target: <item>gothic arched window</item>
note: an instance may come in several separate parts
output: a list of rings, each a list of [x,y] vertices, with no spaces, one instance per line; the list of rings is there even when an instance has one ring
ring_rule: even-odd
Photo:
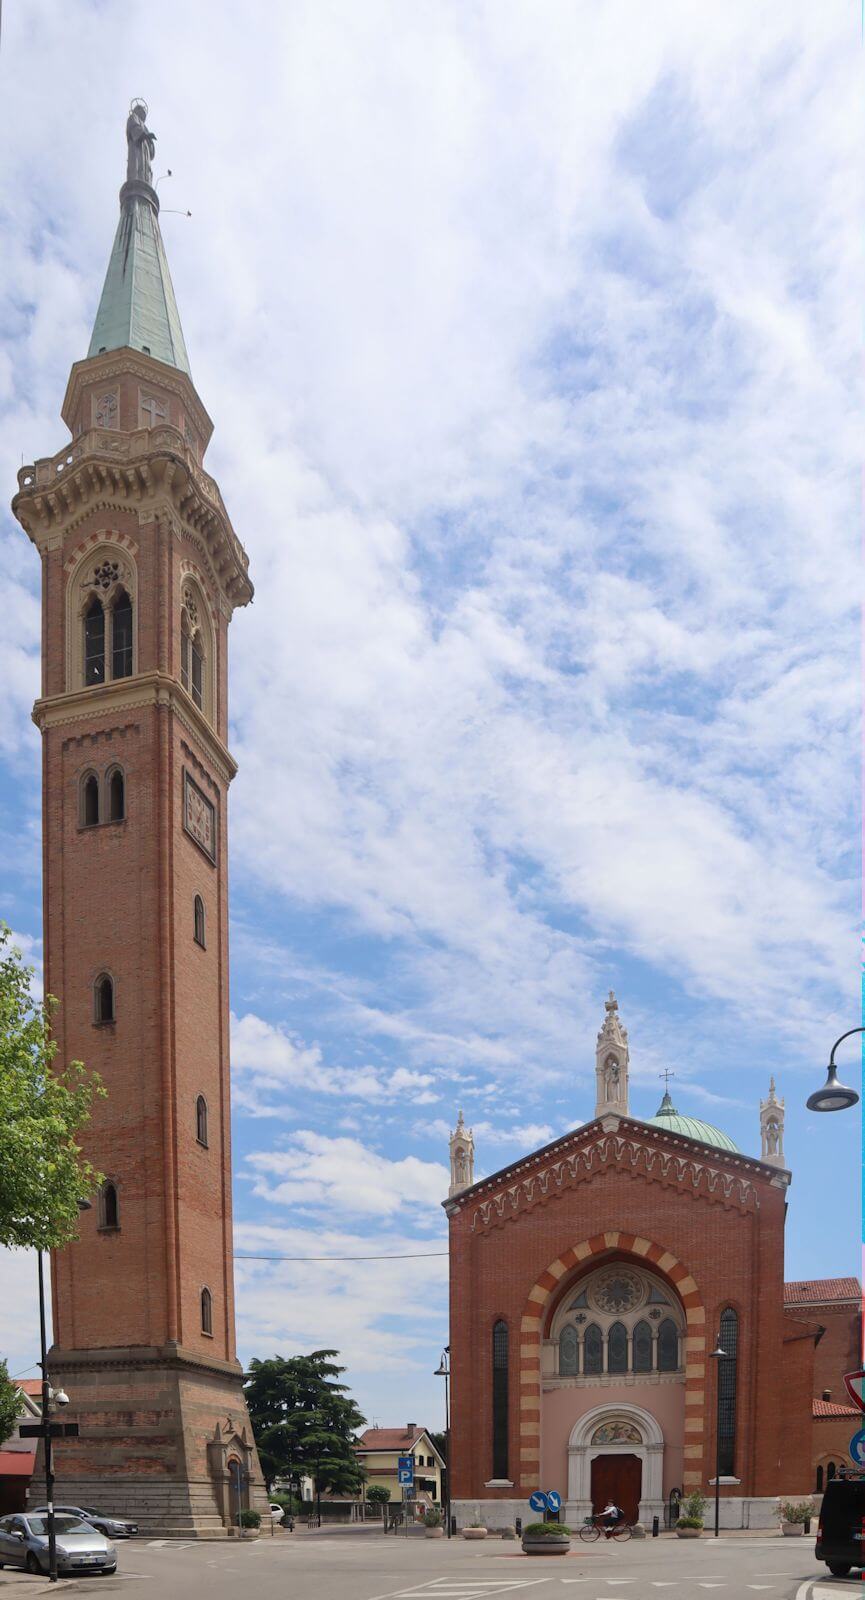
[[[195,895],[194,900],[194,941],[204,949],[206,945],[205,903],[200,895]]]
[[[725,1352],[725,1356],[717,1360],[719,1452],[720,1473],[724,1476],[733,1476],[735,1463],[737,1382],[738,1326],[739,1321],[737,1312],[729,1306],[721,1313],[719,1334],[720,1346]]]
[[[110,774],[108,781],[108,817],[111,822],[124,821],[125,813],[125,785],[123,771],[119,768],[115,768]]]
[[[593,1323],[587,1327],[584,1339],[584,1354],[583,1361],[584,1375],[595,1375],[602,1373],[603,1359],[603,1342],[600,1328],[597,1324]]]
[[[568,1324],[561,1333],[559,1344],[559,1374],[563,1376],[572,1376],[578,1374],[578,1339],[576,1329]]]
[[[81,826],[90,827],[98,825],[100,820],[100,807],[99,784],[97,776],[93,773],[88,773],[83,779],[81,786],[80,817]]]
[[[607,1368],[608,1372],[622,1373],[628,1370],[628,1339],[626,1327],[619,1321],[610,1326],[608,1334],[608,1357]]]
[[[833,1480],[836,1476],[837,1469],[834,1461],[830,1461],[827,1465],[826,1472],[826,1479],[827,1483]]]
[[[661,1321],[658,1331],[658,1370],[662,1372],[673,1372],[677,1370],[679,1364],[678,1347],[678,1333],[675,1323],[670,1318],[666,1318]]]
[[[112,679],[120,679],[132,675],[133,667],[133,618],[132,603],[126,591],[121,588],[117,592],[112,609]]]
[[[508,1480],[509,1344],[508,1325],[503,1319],[495,1323],[492,1333],[492,1479]]]
[[[815,1493],[822,1493],[823,1489],[823,1480],[824,1472],[823,1465],[819,1464],[816,1469],[816,1480]]]
[[[196,1102],[196,1141],[204,1147],[208,1147],[208,1111],[206,1099],[203,1095],[198,1095]]]
[[[640,1320],[634,1327],[632,1339],[633,1345],[632,1368],[634,1372],[644,1373],[652,1371],[653,1361],[653,1344],[651,1327],[646,1321]]]
[[[94,1019],[97,1024],[113,1023],[115,1019],[115,1000],[114,983],[112,977],[107,974],[101,974],[97,979],[94,986]]]
[[[207,626],[204,606],[195,587],[191,584],[184,587],[181,617],[181,682],[199,709],[209,714],[208,694],[207,690],[208,654],[205,630]]]
[[[212,1296],[210,1290],[206,1287],[201,1290],[200,1298],[201,1320],[201,1330],[204,1335],[212,1336],[213,1331],[212,1320]]]
[[[104,683],[105,679],[105,614],[99,597],[94,594],[84,613],[84,678],[85,686]]]
[[[117,1189],[115,1184],[110,1181],[105,1181],[102,1186],[100,1192],[100,1226],[105,1229],[119,1229],[119,1210]]]

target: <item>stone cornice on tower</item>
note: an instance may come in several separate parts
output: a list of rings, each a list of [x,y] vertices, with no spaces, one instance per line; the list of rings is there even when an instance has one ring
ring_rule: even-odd
[[[198,464],[179,430],[166,423],[157,427],[125,432],[92,428],[50,458],[42,458],[18,471],[18,488],[11,509],[39,551],[72,530],[96,508],[145,510],[165,507],[201,541],[207,553],[218,590],[230,608],[250,602],[254,590],[248,575],[248,558],[232,526],[216,481]],[[151,363],[159,369],[159,382],[164,388],[166,368],[160,363]],[[123,372],[129,372],[135,363],[123,364]]]
[[[117,681],[39,699],[33,704],[32,719],[41,731],[82,721],[91,722],[101,714],[110,717],[134,708],[151,705],[170,708],[181,725],[211,761],[217,774],[228,784],[236,775],[237,765],[228,749],[186,690],[172,677],[157,670]]]

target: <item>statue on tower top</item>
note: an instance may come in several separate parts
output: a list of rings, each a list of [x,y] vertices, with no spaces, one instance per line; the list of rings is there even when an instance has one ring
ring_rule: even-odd
[[[136,99],[131,104],[126,126],[126,133],[128,153],[127,158],[127,181],[143,182],[152,187],[152,162],[155,156],[156,136],[145,126],[149,108],[144,100]]]
[[[777,1099],[775,1079],[771,1076],[768,1099],[760,1101],[761,1161],[784,1170],[785,1162],[783,1141],[784,1135],[785,1104],[784,1099]]]
[[[628,1074],[629,1058],[628,1035],[619,1018],[617,998],[611,989],[608,999],[604,1002],[605,1018],[597,1037],[596,1066],[596,1101],[595,1116],[600,1117],[608,1113],[628,1116]]]
[[[451,1178],[449,1192],[451,1197],[473,1184],[474,1180],[474,1143],[471,1129],[466,1129],[462,1110],[460,1109],[456,1127],[450,1138],[450,1160]]]

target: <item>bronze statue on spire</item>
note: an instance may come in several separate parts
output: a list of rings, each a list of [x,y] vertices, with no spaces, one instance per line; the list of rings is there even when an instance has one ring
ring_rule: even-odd
[[[126,126],[126,133],[128,153],[127,158],[127,182],[137,181],[152,186],[152,162],[155,155],[156,136],[146,127],[146,118],[149,110],[145,101],[135,99],[131,104]]]

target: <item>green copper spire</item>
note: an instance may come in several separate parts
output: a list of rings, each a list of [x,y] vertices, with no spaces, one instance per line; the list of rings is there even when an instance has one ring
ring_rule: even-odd
[[[147,106],[139,101],[133,103],[127,123],[128,166],[127,179],[120,192],[121,212],[87,357],[109,350],[130,346],[181,370],[192,377],[158,219],[159,201],[151,182],[155,137],[146,126]]]

